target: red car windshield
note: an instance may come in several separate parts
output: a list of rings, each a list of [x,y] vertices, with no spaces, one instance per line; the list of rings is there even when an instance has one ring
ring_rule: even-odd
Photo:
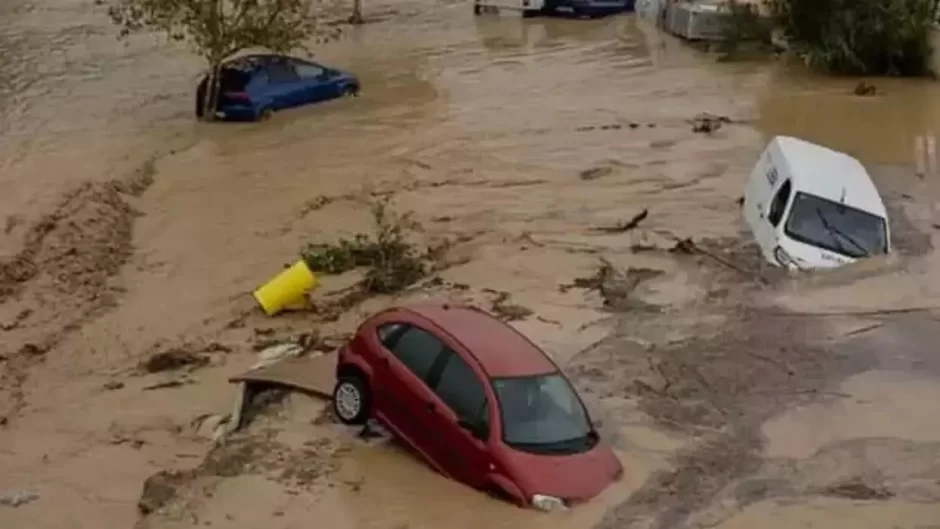
[[[503,440],[507,445],[522,451],[538,453],[579,453],[592,449],[598,439],[582,403],[565,377],[559,373],[550,374],[525,377],[495,378],[492,382],[500,405],[502,420]]]

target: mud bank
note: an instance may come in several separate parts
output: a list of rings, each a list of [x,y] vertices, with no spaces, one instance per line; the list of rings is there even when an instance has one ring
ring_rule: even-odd
[[[870,336],[852,339],[823,322],[807,323],[805,318],[756,313],[736,315],[715,338],[689,340],[688,344],[644,349],[649,368],[638,365],[613,380],[632,380],[633,384],[606,389],[609,395],[628,395],[648,416],[670,431],[680,430],[690,439],[688,447],[678,452],[670,469],[652,476],[628,501],[611,511],[598,527],[700,527],[739,523],[734,517],[754,504],[783,506],[835,497],[850,501],[881,501],[885,505],[864,507],[870,511],[904,512],[922,520],[939,513],[936,464],[939,430],[922,424],[928,412],[923,405],[904,406],[886,399],[886,393],[868,401],[874,386],[885,392],[898,391],[907,383],[924,385],[924,391],[936,392],[940,387],[935,379],[925,378],[915,366],[886,375],[871,370],[882,364],[876,356],[863,354],[859,344],[869,343]],[[808,520],[835,520],[848,504],[836,505],[799,515]],[[913,413],[918,425],[906,429],[893,420],[878,420],[878,413]],[[623,357],[624,346],[615,342],[585,356]],[[880,385],[865,387],[863,381],[885,378],[897,380],[893,390]],[[909,340],[898,356],[917,351],[918,343]],[[852,406],[869,406],[862,416]],[[603,370],[618,369],[608,361]]]
[[[325,403],[292,396],[287,406],[305,406],[293,420],[308,432],[299,439],[323,438],[346,447],[338,459],[327,458],[333,471],[317,475],[317,492],[300,499],[272,484],[259,470],[228,481],[198,472],[174,494],[187,500],[147,514],[140,522],[148,527],[186,527],[194,520],[224,520],[244,527],[272,517],[298,521],[316,516],[340,527],[394,523],[433,528],[443,514],[419,507],[431,497],[447,506],[450,523],[467,528],[483,519],[497,527],[536,522],[561,527],[695,527],[736,524],[774,511],[787,520],[831,520],[857,508],[885,524],[890,512],[912,522],[936,515],[938,432],[928,424],[930,396],[940,390],[938,362],[923,345],[936,339],[940,330],[926,312],[918,316],[890,311],[851,315],[821,309],[808,317],[794,301],[827,300],[851,287],[866,292],[890,274],[908,275],[934,257],[920,220],[927,203],[896,204],[900,255],[887,261],[862,263],[832,273],[790,277],[764,265],[751,244],[734,238],[679,244],[643,221],[628,237],[641,242],[619,252],[586,243],[578,245],[541,241],[533,234],[506,241],[501,252],[490,238],[479,254],[482,232],[451,246],[443,270],[396,300],[427,299],[471,301],[495,311],[508,302],[524,308],[507,317],[555,355],[579,384],[606,439],[616,447],[629,470],[627,478],[592,504],[566,517],[546,519],[497,504],[479,504],[483,495],[441,480],[411,456],[386,443],[357,439],[354,433],[330,424]],[[342,315],[320,310],[304,316],[322,332],[349,332],[361,316],[388,304],[392,300],[377,297]],[[236,321],[265,337],[300,339],[289,315],[272,329],[248,313]],[[460,188],[461,181],[409,185],[392,193],[400,200],[439,195],[450,186]],[[270,515],[246,512],[234,506],[246,490],[269,499]],[[310,216],[330,208],[366,209],[350,196],[316,200]],[[337,505],[370,505],[379,502],[401,506],[380,519],[365,511],[354,515]],[[316,297],[324,304],[354,278],[327,278],[328,288]],[[571,271],[562,282],[557,271],[563,261]],[[439,230],[426,230],[430,240],[447,236]],[[265,438],[251,429],[240,434],[250,439]],[[904,409],[911,421],[890,418]],[[422,485],[402,487],[402,476]],[[273,417],[283,419],[284,408],[276,408]],[[481,288],[484,279],[498,288]]]
[[[585,363],[578,371],[609,398],[625,396],[667,431],[680,432],[689,442],[675,454],[671,468],[655,474],[625,502],[609,512],[599,527],[737,527],[760,520],[767,524],[859,524],[869,527],[893,527],[899,518],[916,525],[939,515],[936,465],[938,430],[924,421],[929,413],[922,399],[938,390],[939,364],[927,345],[938,337],[936,298],[932,293],[937,279],[923,269],[935,260],[929,199],[914,200],[905,192],[890,200],[899,255],[824,273],[768,278],[763,287],[719,289],[726,297],[712,304],[710,325],[693,327],[693,337],[648,342],[645,322],[623,316],[621,338],[614,336],[578,357]],[[882,168],[874,174],[888,196],[902,184],[897,173]],[[889,285],[912,285],[921,294],[890,293]],[[749,255],[732,250],[737,262],[747,262]],[[642,360],[619,363],[625,354]],[[912,422],[888,416],[905,414]]]
[[[940,364],[920,345],[927,336],[937,337],[940,330],[930,318],[897,320],[897,316],[807,318],[779,306],[768,309],[766,300],[802,281],[760,273],[752,248],[702,241],[708,255],[661,251],[675,268],[635,279],[624,266],[638,257],[620,256],[616,270],[594,280],[559,285],[559,291],[580,291],[581,302],[607,317],[605,338],[565,359],[565,367],[585,396],[604,437],[616,447],[628,469],[628,477],[592,503],[562,517],[549,517],[504,506],[437,476],[408,453],[382,439],[357,438],[355,432],[332,424],[325,402],[296,394],[263,410],[258,423],[235,435],[232,445],[216,447],[208,459],[240,458],[246,442],[262,446],[271,435],[294,436],[294,451],[317,438],[330,455],[311,455],[316,486],[300,493],[268,476],[287,471],[289,458],[270,468],[260,454],[236,476],[220,476],[201,465],[171,486],[173,501],[145,513],[140,527],[190,527],[197,519],[248,527],[267,519],[302,520],[314,515],[340,527],[396,523],[433,528],[444,511],[469,514],[450,523],[469,528],[482,518],[498,527],[537,522],[552,527],[735,527],[759,513],[780,512],[785,520],[829,520],[853,511],[850,504],[882,521],[894,512],[904,520],[928,520],[937,513],[940,433],[929,421],[931,396],[940,391]],[[483,291],[434,281],[404,299],[474,300],[484,306],[495,301]],[[370,505],[380,501],[400,507],[375,519],[367,511],[354,515],[338,505]],[[531,305],[534,314],[513,323],[525,329],[545,323],[545,302]],[[265,498],[266,514],[234,507],[245,494]],[[740,269],[724,266],[714,255],[766,280],[742,281]],[[697,292],[678,298],[669,295],[689,286],[689,275],[696,275]],[[418,508],[431,497],[447,506],[441,511]],[[890,352],[871,345],[894,339]],[[556,321],[570,339],[578,330]],[[903,422],[890,417],[902,411],[908,415]],[[251,326],[256,319],[248,315],[241,323]],[[645,260],[658,250],[642,250]],[[385,305],[386,300],[371,300],[366,304]],[[812,505],[810,512],[796,505]]]
[[[137,213],[130,203],[132,197],[140,195],[153,180],[153,165],[147,163],[130,181],[102,184],[85,183],[66,195],[53,212],[43,217],[27,231],[25,248],[9,261],[0,263],[0,317],[4,337],[0,352],[0,421],[8,424],[23,405],[22,386],[32,365],[43,361],[44,356],[58,345],[66,334],[79,328],[87,321],[116,306],[121,287],[114,279],[132,253],[132,224]]]

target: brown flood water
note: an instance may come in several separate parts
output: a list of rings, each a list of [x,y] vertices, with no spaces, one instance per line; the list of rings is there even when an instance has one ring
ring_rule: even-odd
[[[0,420],[0,490],[33,489],[40,498],[17,508],[0,506],[0,528],[259,526],[303,527],[314,521],[332,528],[595,527],[928,527],[940,520],[940,434],[931,407],[940,393],[929,345],[939,335],[931,318],[901,324],[870,315],[827,321],[812,337],[842,363],[792,358],[806,368],[783,378],[750,365],[728,387],[747,388],[750,396],[692,387],[661,401],[633,388],[633,378],[659,362],[665,377],[673,367],[655,351],[682,339],[732,328],[741,307],[844,311],[940,305],[929,210],[932,182],[917,180],[909,170],[916,136],[940,132],[940,90],[929,82],[877,80],[878,96],[855,98],[853,80],[819,78],[780,65],[718,64],[629,17],[592,21],[474,18],[465,3],[419,1],[368,6],[385,19],[350,31],[342,41],[317,49],[320,60],[357,72],[365,88],[362,97],[284,113],[263,124],[206,126],[191,121],[192,86],[200,65],[187,53],[142,36],[119,45],[104,17],[83,0],[40,0],[0,5],[0,51],[16,59],[0,61],[0,264]],[[253,342],[317,329],[323,336],[350,331],[358,317],[391,301],[374,298],[332,323],[303,314],[264,320],[246,294],[295,256],[299,246],[367,228],[366,191],[391,191],[398,209],[413,211],[429,242],[455,238],[442,279],[468,288],[429,287],[407,297],[467,298],[490,304],[497,290],[534,313],[514,323],[577,374],[589,405],[628,469],[626,478],[588,505],[554,517],[510,508],[442,479],[389,442],[366,442],[322,421],[321,402],[293,395],[206,463],[207,433],[197,418],[229,412],[234,390],[225,380],[254,364]],[[770,134],[793,134],[849,151],[870,165],[911,239],[899,258],[756,290],[726,270],[659,251],[632,252],[633,245],[665,246],[673,236],[722,241],[739,237],[736,199],[756,154]],[[597,293],[557,287],[593,272],[600,255],[619,265],[663,271],[636,291],[644,302],[660,306],[658,315],[606,313]],[[719,479],[691,467],[669,486],[657,474],[707,453],[695,448],[715,435],[746,430],[754,439],[754,461]],[[135,507],[145,478],[166,468],[193,469],[163,511],[140,520]],[[177,346],[209,354],[210,364],[186,374],[141,375],[136,364],[153,352]],[[851,477],[891,488],[890,499],[855,501],[821,493],[834,482]],[[686,120],[703,110],[735,119],[711,136],[693,134]],[[613,235],[594,232],[646,209],[651,213],[640,231]],[[687,428],[667,427],[671,404],[695,396]],[[702,364],[703,381],[735,371],[712,356]],[[803,339],[801,322],[794,332],[768,339],[767,348]],[[765,378],[774,398],[758,398]],[[764,495],[740,492],[763,482]],[[145,389],[171,379],[180,387]],[[327,277],[324,292],[344,286]],[[673,502],[656,490],[675,491]]]

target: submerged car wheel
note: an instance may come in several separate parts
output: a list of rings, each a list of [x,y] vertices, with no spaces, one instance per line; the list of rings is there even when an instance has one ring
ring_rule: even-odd
[[[573,14],[575,18],[582,19],[594,19],[595,15],[593,11],[580,7],[574,7],[573,10]]]
[[[339,379],[334,389],[332,403],[334,415],[344,424],[351,425],[361,425],[367,421],[370,411],[369,393],[366,385],[359,376],[346,376]]]
[[[269,107],[265,108],[259,113],[258,118],[259,121],[265,121],[270,119],[274,114],[274,110]]]
[[[359,94],[359,87],[352,85],[350,85],[343,88],[342,93],[342,97],[357,97]]]

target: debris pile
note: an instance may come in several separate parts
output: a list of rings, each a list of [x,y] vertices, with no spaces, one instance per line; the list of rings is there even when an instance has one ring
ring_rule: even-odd
[[[411,217],[410,213],[398,214],[391,210],[387,199],[380,199],[372,204],[371,212],[374,223],[374,234],[360,233],[351,238],[340,239],[336,244],[325,244],[309,245],[301,254],[311,271],[329,274],[340,274],[358,268],[367,268],[364,277],[353,291],[349,293],[345,301],[347,307],[371,295],[395,293],[407,288],[427,275],[439,249],[420,249],[409,240],[420,227]]]
[[[7,506],[16,508],[39,499],[39,495],[37,492],[30,490],[16,490],[6,493],[0,494],[0,506]]]

